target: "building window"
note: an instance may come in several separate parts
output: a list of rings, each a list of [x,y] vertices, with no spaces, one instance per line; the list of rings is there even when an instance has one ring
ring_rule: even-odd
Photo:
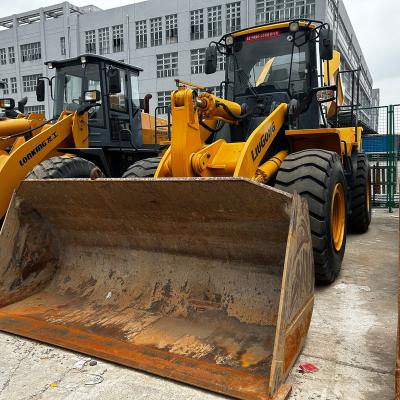
[[[152,47],[162,45],[162,21],[161,17],[156,17],[158,18],[154,18],[150,19],[150,42]]]
[[[109,29],[107,26],[106,28],[102,28],[98,29],[99,50],[99,54],[101,55],[110,53],[110,38]]]
[[[12,47],[8,47],[8,54],[9,60],[9,64],[14,64],[15,62],[15,53],[14,46],[10,46]]]
[[[11,77],[10,79],[11,89],[11,93],[17,93],[17,81],[16,77]]]
[[[220,71],[225,71],[225,55],[223,54],[218,53],[217,58],[217,70]]]
[[[178,75],[178,55],[177,51],[172,53],[168,53],[159,55],[157,55],[157,77],[160,78],[166,77],[170,77]]]
[[[21,52],[21,61],[23,62],[37,60],[41,59],[41,43],[39,42],[34,42],[36,43],[31,43],[22,45],[20,46]]]
[[[191,40],[196,40],[205,38],[204,37],[204,18],[203,9],[199,9],[190,12],[191,24]]]
[[[3,94],[6,95],[10,94],[9,93],[8,78],[3,78],[2,81],[4,84]]]
[[[165,17],[166,23],[166,43],[168,44],[177,43],[178,41],[178,29],[177,14],[173,14]]]
[[[1,65],[5,65],[7,63],[6,56],[6,50],[5,48],[1,48],[0,51],[0,63]]]
[[[213,37],[222,35],[222,7],[220,6],[213,6],[215,7],[210,7],[207,9],[208,25],[208,37]]]
[[[226,29],[227,33],[235,31],[240,30],[241,26],[241,25],[240,2],[236,2],[234,3],[230,3],[226,5]]]
[[[96,52],[96,37],[95,30],[85,31],[85,52],[91,54],[91,53],[95,54]]]
[[[40,113],[45,114],[45,106],[43,105],[35,105],[31,106],[25,106],[24,108],[24,112],[25,114],[34,113]]]
[[[61,55],[65,56],[66,54],[66,48],[65,37],[60,37],[60,47]]]
[[[315,0],[256,0],[256,24],[259,25],[273,22],[281,20],[285,20],[299,18],[307,18],[311,19],[315,18]]]
[[[221,86],[210,86],[212,87],[207,87],[205,91],[210,92],[218,97],[222,98]]]
[[[147,47],[147,23],[146,19],[141,21],[137,21],[136,24],[136,48],[138,49]]]
[[[205,49],[203,48],[201,49],[197,49],[191,50],[191,73],[194,74],[204,73],[205,55]]]
[[[37,82],[38,78],[42,77],[42,74],[36,74],[32,75],[22,76],[23,90],[25,92],[33,92],[36,90]]]
[[[158,107],[161,107],[163,113],[167,113],[169,108],[171,104],[171,91],[160,91],[162,92],[157,92],[158,103]]]
[[[123,25],[121,24],[122,25],[117,25],[112,27],[113,43],[113,52],[115,53],[124,51],[124,40],[123,35],[124,37]]]

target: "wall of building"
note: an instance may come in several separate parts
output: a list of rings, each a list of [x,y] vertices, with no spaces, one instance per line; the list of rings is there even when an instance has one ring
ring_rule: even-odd
[[[192,81],[207,87],[216,87],[224,78],[224,73],[220,71],[208,76],[201,72],[201,67],[196,68],[193,62],[194,57],[191,53],[196,49],[205,49],[211,40],[216,40],[229,29],[228,15],[233,6],[240,11],[240,28],[292,18],[314,18],[328,21],[337,29],[336,44],[344,55],[343,67],[354,69],[362,65],[363,101],[366,106],[372,103],[372,78],[342,1],[336,0],[197,0],[148,0],[130,5],[106,10],[101,10],[95,7],[76,7],[67,2],[17,15],[0,18],[0,25],[8,27],[0,32],[0,50],[13,46],[15,50],[15,63],[0,64],[0,79],[7,78],[10,87],[10,77],[16,78],[18,91],[8,94],[17,100],[26,95],[29,99],[28,106],[38,106],[34,92],[26,92],[23,88],[24,77],[35,74],[51,77],[52,71],[47,69],[42,63],[47,60],[73,57],[94,49],[87,46],[86,32],[94,31],[96,53],[99,54],[99,35],[105,32],[103,28],[108,28],[109,38],[109,50],[103,55],[144,68],[140,78],[140,92],[142,97],[148,93],[152,93],[151,107],[167,104],[169,93],[175,86],[174,79]],[[28,61],[21,61],[21,44],[41,42],[41,55],[39,59]],[[191,36],[191,13],[195,10],[203,10],[203,37],[194,40]],[[178,36],[176,43],[166,43],[166,30],[167,16],[176,15],[177,20]],[[151,19],[161,17],[162,35],[161,45],[151,46]],[[157,61],[163,55],[172,54],[175,59],[177,54],[177,68],[164,68],[165,77],[156,77],[164,71],[157,71]],[[147,46],[140,49],[137,43],[137,33],[138,21],[143,21],[147,29]],[[215,31],[215,35],[209,33],[209,12],[218,8],[220,28]],[[123,32],[123,51],[114,51],[113,27],[121,27]],[[49,116],[52,112],[49,95],[44,105]],[[65,52],[60,40],[65,37]]]

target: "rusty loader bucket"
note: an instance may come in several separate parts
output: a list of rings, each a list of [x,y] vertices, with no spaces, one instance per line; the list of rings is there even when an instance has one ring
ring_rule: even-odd
[[[0,235],[0,330],[60,346],[241,399],[285,399],[290,389],[284,382],[304,343],[312,314],[314,283],[313,260],[307,205],[302,199],[248,180],[231,178],[210,179],[68,180],[24,181],[14,196]]]

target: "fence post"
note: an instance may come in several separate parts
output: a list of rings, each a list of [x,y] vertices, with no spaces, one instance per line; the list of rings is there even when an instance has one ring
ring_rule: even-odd
[[[392,213],[395,205],[394,202],[394,184],[395,186],[394,178],[395,172],[394,174],[396,160],[395,160],[394,125],[394,106],[390,105],[388,109],[388,126],[387,149],[387,206],[389,210],[389,213]]]

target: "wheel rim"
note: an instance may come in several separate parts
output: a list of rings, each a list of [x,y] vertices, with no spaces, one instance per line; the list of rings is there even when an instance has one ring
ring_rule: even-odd
[[[345,199],[343,187],[341,183],[337,183],[335,187],[332,198],[331,213],[331,234],[334,247],[338,253],[341,249],[343,245],[345,231]]]

